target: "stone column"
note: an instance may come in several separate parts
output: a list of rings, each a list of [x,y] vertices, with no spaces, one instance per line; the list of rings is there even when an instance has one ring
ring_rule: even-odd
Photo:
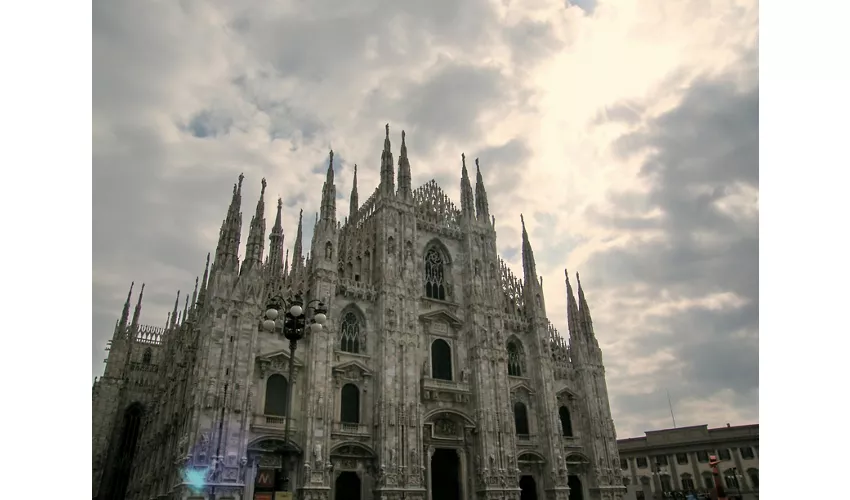
[[[736,478],[739,484],[739,492],[743,495],[744,492],[749,492],[751,489],[749,482],[749,478],[747,473],[743,468],[742,458],[740,452],[740,447],[735,447],[730,450],[731,454],[737,469],[739,473],[743,477]]]
[[[703,489],[704,483],[698,464],[697,456],[696,452],[688,452],[689,460],[692,466],[693,471],[695,488],[699,489]]]
[[[468,489],[467,484],[467,472],[466,455],[465,450],[458,448],[456,451],[458,458],[460,467],[460,483],[461,489],[460,496],[461,500],[467,500],[467,493]]]
[[[426,480],[427,484],[427,500],[434,500],[432,497],[432,461],[432,457],[435,451],[433,447],[429,445],[427,452],[427,465],[426,463],[427,471],[427,476]]]
[[[249,459],[248,465],[249,465],[247,473],[245,475],[245,489],[244,487],[245,496],[244,498],[248,500],[253,500],[258,462],[259,461],[258,457],[254,456]]]

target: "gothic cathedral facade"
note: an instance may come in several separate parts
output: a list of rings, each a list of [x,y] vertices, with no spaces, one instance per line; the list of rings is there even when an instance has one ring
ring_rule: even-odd
[[[461,175],[461,205],[458,209],[433,180],[413,190],[404,132],[396,172],[387,128],[378,187],[362,205],[358,202],[356,165],[348,219],[338,222],[332,152],[309,252],[304,255],[300,217],[291,260],[285,251],[280,199],[265,261],[264,183],[250,225],[244,258],[240,259],[242,175],[235,186],[214,257],[180,311],[179,296],[164,328],[139,324],[144,286],[130,318],[132,287],[111,339],[105,372],[93,385],[93,499],[272,499],[281,482],[275,480],[283,466],[292,471],[288,489],[302,500],[473,500],[619,500],[624,496],[602,358],[581,284],[577,282],[577,298],[567,277],[569,344],[548,321],[542,287],[524,222],[522,234],[523,279],[517,278],[497,255],[496,234],[478,161],[474,191],[464,158]],[[267,299],[275,295],[323,301],[329,309],[324,330],[306,335],[290,359],[289,343],[278,331],[268,332],[261,327]],[[287,412],[291,423],[289,441],[283,442]]]

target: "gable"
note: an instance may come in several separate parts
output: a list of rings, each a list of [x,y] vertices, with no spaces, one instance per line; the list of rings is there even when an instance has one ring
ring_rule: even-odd
[[[435,323],[433,324],[442,323],[447,324],[455,328],[460,327],[463,323],[458,317],[449,311],[445,310],[439,310],[421,314],[419,317],[421,322],[430,323]]]
[[[349,361],[335,366],[331,369],[334,375],[345,375],[349,378],[363,377],[372,375],[372,372],[367,367],[357,360]]]
[[[532,395],[535,393],[527,384],[524,380],[511,387],[511,393],[519,395],[519,394]]]
[[[284,349],[265,354],[259,355],[256,357],[256,361],[260,363],[268,363],[274,365],[286,365],[290,358],[290,353],[288,349]],[[296,367],[300,367],[304,365],[296,358],[293,365]]]

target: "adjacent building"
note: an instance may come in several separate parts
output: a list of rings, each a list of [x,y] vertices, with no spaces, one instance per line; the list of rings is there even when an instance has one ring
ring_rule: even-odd
[[[105,499],[267,499],[281,489],[281,469],[295,471],[286,488],[300,499],[461,500],[619,500],[624,493],[601,352],[583,287],[566,279],[567,308],[569,345],[548,320],[542,285],[524,221],[521,240],[522,276],[516,276],[497,254],[496,232],[480,170],[472,181],[462,157],[459,209],[433,180],[415,190],[411,185],[411,169],[403,132],[396,174],[388,127],[380,162],[380,185],[360,204],[355,170],[348,218],[339,221],[332,152],[311,242],[302,242],[303,219],[299,217],[291,261],[285,248],[280,199],[265,254],[265,179],[248,230],[245,254],[241,256],[243,176],[235,184],[214,257],[181,307],[179,297],[164,328],[141,325],[142,294],[131,317],[132,289],[113,333],[105,373],[93,386],[93,497]],[[270,297],[323,301],[329,309],[324,330],[313,331],[300,342],[293,358],[281,333],[260,328]],[[284,443],[287,420],[293,430]]]
[[[649,431],[642,437],[618,440],[623,484],[627,487],[627,499],[645,500],[665,498],[685,498],[689,492],[695,492],[698,498],[708,498],[709,492],[715,485],[708,458],[714,454],[721,462],[718,467],[723,485],[730,498],[738,498],[742,500],[757,499],[759,488],[759,466],[758,461],[759,439],[759,424],[710,428],[706,425]]]

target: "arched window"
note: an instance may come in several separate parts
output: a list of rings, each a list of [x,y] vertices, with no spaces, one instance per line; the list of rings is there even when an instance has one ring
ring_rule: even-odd
[[[452,366],[451,349],[448,343],[442,339],[437,339],[432,342],[431,351],[432,378],[442,380],[452,381]]]
[[[736,471],[732,469],[727,469],[723,474],[727,489],[733,489],[737,490],[739,487],[738,479],[736,475]]]
[[[360,323],[357,316],[354,312],[348,311],[343,317],[340,330],[341,334],[340,341],[340,349],[345,352],[356,353],[354,354],[360,353],[361,342],[360,333]]]
[[[702,473],[704,486],[706,489],[710,489],[715,487],[715,482],[712,473],[707,471]]]
[[[563,405],[559,409],[559,418],[561,423],[563,436],[572,437],[573,435],[573,431],[570,412],[567,406]]]
[[[522,353],[521,347],[514,341],[512,340],[507,343],[508,361],[508,376],[522,376],[523,372]]]
[[[151,348],[146,348],[143,354],[142,361],[143,364],[146,365],[150,364],[152,359],[152,353]]]
[[[346,423],[353,423],[355,424],[360,422],[360,392],[357,386],[353,384],[345,384],[341,391],[341,422]]]
[[[754,468],[750,468],[752,469],[748,469],[747,473],[750,479],[753,488],[758,489],[759,487],[759,470]]]
[[[680,478],[682,489],[686,491],[691,491],[696,489],[696,487],[692,476],[687,473],[683,473]]]
[[[264,414],[272,416],[285,416],[288,399],[288,384],[287,380],[283,375],[277,374],[273,374],[266,380],[266,390]]]
[[[445,277],[445,265],[443,257],[439,251],[435,248],[429,248],[425,255],[425,297],[441,300],[446,300]]]
[[[521,402],[516,402],[514,406],[515,430],[517,435],[530,435],[527,411],[525,404]]]

